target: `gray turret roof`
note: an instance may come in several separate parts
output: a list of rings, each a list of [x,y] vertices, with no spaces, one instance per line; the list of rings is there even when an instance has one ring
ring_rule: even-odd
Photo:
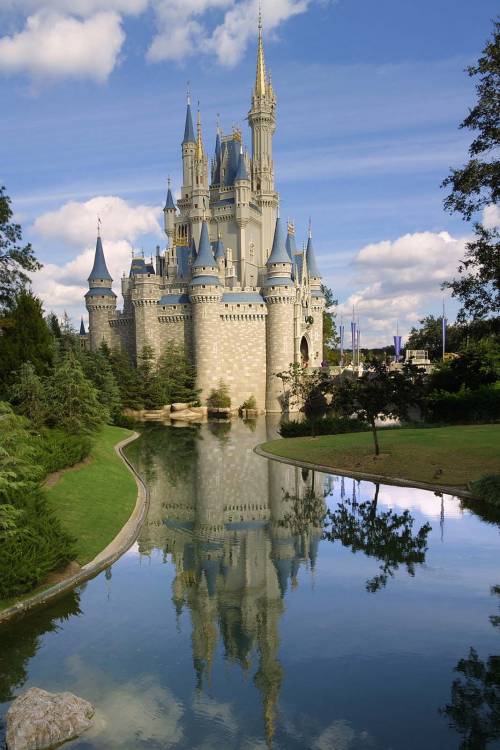
[[[79,332],[81,336],[85,336],[86,335],[85,324],[84,326],[83,316],[81,319],[80,330]]]
[[[215,249],[214,255],[216,260],[220,258],[220,259],[224,259],[225,257],[225,250],[224,245],[221,238],[220,239],[220,235],[216,243],[214,243],[215,246],[214,251]]]
[[[171,209],[175,210],[175,205],[170,187],[168,189],[165,207],[166,210]]]
[[[194,132],[190,103],[188,102],[187,106],[186,115],[185,125],[184,136],[182,143],[184,144],[190,142],[196,143]]]
[[[295,234],[289,231],[288,230],[286,241],[286,248],[291,261],[294,262],[294,256],[297,251],[296,249]]]
[[[203,221],[201,231],[199,247],[197,256],[193,264],[193,268],[203,268],[201,267],[219,269],[212,253],[210,241],[209,239],[208,228],[206,221]]]
[[[85,297],[105,296],[112,297],[116,298],[116,294],[114,293],[112,289],[105,287],[91,287],[85,295]]]
[[[221,164],[221,142],[219,130],[217,130],[215,148],[215,154],[213,171],[212,176],[212,183],[216,185],[220,183],[221,174],[220,170]]]
[[[196,243],[194,237],[192,237],[190,247],[190,251],[191,263],[193,264],[195,261],[197,256],[197,252]]]
[[[101,238],[99,235],[97,238],[95,254],[93,268],[88,278],[88,282],[98,279],[106,280],[111,282],[112,280],[106,265],[103,249]]]
[[[314,251],[311,234],[308,240],[306,254],[306,258],[307,266],[309,273],[310,277],[321,277],[317,264]]]
[[[286,248],[282,227],[281,220],[278,216],[276,220],[275,230],[272,249],[271,253],[267,261],[267,265],[287,263],[290,265],[291,261]]]
[[[237,171],[235,177],[235,182],[239,180],[249,180],[246,164],[242,148],[240,151]]]

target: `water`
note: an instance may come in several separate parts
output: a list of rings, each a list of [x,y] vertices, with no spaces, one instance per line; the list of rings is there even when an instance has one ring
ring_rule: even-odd
[[[0,718],[5,714],[11,699],[30,686],[72,691],[97,705],[95,728],[65,746],[74,750],[196,748],[351,750],[430,750],[499,748],[500,720],[500,622],[500,596],[490,590],[500,583],[500,540],[498,524],[462,507],[457,499],[420,490],[381,486],[309,472],[258,457],[251,449],[273,434],[273,425],[261,418],[255,425],[236,423],[184,428],[151,427],[128,451],[151,488],[151,511],[135,546],[111,568],[59,601],[0,630]],[[485,667],[476,693],[452,694],[452,683],[461,676],[454,668],[479,670],[471,646]],[[322,540],[322,517],[328,507],[327,537]]]

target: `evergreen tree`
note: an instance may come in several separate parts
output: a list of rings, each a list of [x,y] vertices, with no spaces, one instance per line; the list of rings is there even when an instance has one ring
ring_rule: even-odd
[[[108,357],[119,389],[122,406],[126,408],[135,409],[143,409],[144,403],[141,386],[137,370],[134,367],[127,353],[120,350],[115,350],[111,353],[104,343],[101,347],[103,354]]]
[[[322,285],[322,291],[325,297],[325,309],[323,313],[323,359],[330,364],[339,364],[339,353],[337,350],[339,343],[339,338],[335,320],[336,314],[332,308],[336,308],[338,301],[333,296],[332,290],[324,285]]]
[[[50,419],[53,424],[70,433],[83,433],[97,430],[109,417],[109,413],[99,402],[97,391],[92,384],[85,376],[81,365],[74,352],[70,350],[64,354],[56,364],[48,384],[48,400]]]
[[[17,411],[22,415],[29,418],[36,427],[41,427],[46,419],[47,413],[47,405],[46,392],[44,387],[42,381],[36,373],[35,369],[29,361],[22,364],[19,370],[16,374],[16,378],[10,390],[11,401],[15,406]]]
[[[466,69],[470,77],[479,77],[476,85],[477,102],[459,127],[475,131],[476,135],[469,148],[469,161],[460,169],[454,169],[444,181],[442,186],[451,187],[451,192],[445,200],[445,207],[451,211],[460,213],[469,222],[475,213],[490,205],[498,206],[500,198],[500,30],[500,19],[494,23],[493,35],[485,47],[477,64]],[[480,223],[475,223],[475,239],[467,244],[465,256],[458,267],[459,277],[442,285],[452,290],[452,295],[460,300],[462,307],[459,314],[459,320],[488,318],[500,313],[500,233],[498,228],[485,226]]]
[[[138,360],[137,372],[144,404],[146,409],[157,409],[166,403],[165,398],[165,394],[163,385],[159,377],[155,361],[155,354],[153,348],[149,346],[144,346],[141,351]]]
[[[10,306],[14,297],[29,284],[29,273],[41,269],[41,264],[36,260],[31,244],[21,246],[22,232],[20,225],[12,222],[13,213],[11,207],[11,200],[5,193],[5,187],[0,187],[0,310]]]
[[[62,334],[61,329],[58,318],[54,312],[51,312],[46,319],[48,327],[52,334],[55,339],[60,339]]]
[[[122,409],[122,403],[119,389],[111,364],[108,353],[104,349],[100,349],[96,352],[83,351],[80,355],[83,369],[85,375],[95,387],[97,391],[99,401],[109,414],[112,420],[116,419],[121,413]]]
[[[53,338],[44,318],[41,301],[29,291],[21,291],[15,299],[5,318],[6,324],[1,340],[0,353],[0,392],[6,393],[7,387],[11,385],[15,377],[14,373],[19,370],[22,364],[29,361],[33,366],[36,373],[41,376],[46,375],[53,361],[54,351]]]
[[[198,401],[199,397],[199,392],[195,387],[195,379],[196,375],[194,366],[187,359],[184,348],[179,344],[173,341],[167,342],[165,351],[158,364],[158,377],[163,399],[163,404],[170,404],[176,402],[190,403]]]

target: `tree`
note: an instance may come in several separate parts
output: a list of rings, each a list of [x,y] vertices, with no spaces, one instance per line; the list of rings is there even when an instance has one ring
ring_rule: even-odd
[[[108,352],[101,348],[95,352],[85,351],[80,352],[80,357],[84,373],[96,389],[99,401],[113,421],[122,413],[122,403],[119,388],[110,362]]]
[[[85,376],[81,365],[74,352],[69,349],[56,365],[48,383],[48,402],[50,419],[53,424],[70,433],[87,433],[98,429],[109,417],[109,413],[99,402],[97,391],[92,384]]]
[[[426,522],[414,536],[413,529],[414,519],[407,509],[401,515],[391,510],[377,512],[379,488],[377,483],[373,501],[358,502],[355,496],[351,499],[346,499],[340,503],[334,511],[328,511],[325,527],[324,538],[333,542],[339,540],[344,547],[348,547],[354,552],[362,551],[366,555],[381,561],[380,572],[366,583],[367,591],[374,593],[387,584],[388,579],[400,565],[405,565],[409,575],[415,576],[415,565],[424,563],[427,549],[427,538],[432,527]]]
[[[338,364],[339,360],[339,354],[337,350],[339,343],[339,339],[337,331],[335,318],[336,314],[332,308],[336,307],[338,302],[333,296],[332,290],[324,285],[321,288],[325,298],[325,308],[323,312],[323,354],[324,360],[330,364]]]
[[[291,363],[288,369],[275,375],[284,383],[282,384],[292,403],[303,411],[310,422],[312,435],[315,434],[315,421],[324,415],[328,407],[326,396],[332,389],[332,381],[328,372],[318,368],[307,368],[298,363]]]
[[[34,367],[29,361],[22,364],[19,370],[16,374],[16,378],[10,390],[11,401],[16,406],[18,413],[29,418],[36,427],[41,427],[46,419],[47,413],[47,407],[46,392],[42,381],[37,374]]]
[[[130,358],[126,352],[118,349],[110,352],[106,344],[101,344],[101,350],[104,355],[108,357],[119,389],[122,406],[128,408],[136,410],[143,408],[144,403],[141,386],[136,368],[134,367]]]
[[[463,389],[476,390],[485,385],[491,385],[499,379],[500,371],[500,352],[498,347],[488,339],[484,339],[476,343],[472,343],[460,352],[458,358],[440,363],[430,376],[428,387],[429,391],[439,390],[454,393]]]
[[[441,185],[450,188],[451,192],[445,200],[445,207],[451,212],[458,212],[469,222],[475,213],[489,205],[498,205],[500,194],[500,161],[499,157],[500,133],[500,20],[494,22],[493,33],[476,65],[466,68],[470,77],[479,76],[476,86],[477,102],[459,127],[474,131],[476,135],[469,148],[469,161],[461,169],[454,169]],[[479,319],[496,315],[500,312],[500,234],[497,227],[490,227],[478,222],[474,224],[475,239],[467,244],[465,256],[458,267],[459,277],[444,284],[462,304],[458,320]]]
[[[170,404],[176,402],[191,403],[199,400],[199,391],[195,387],[196,372],[194,367],[188,360],[185,353],[184,347],[173,341],[167,341],[164,354],[160,358],[158,365],[158,376],[163,394],[163,404]]]
[[[26,288],[29,283],[29,273],[41,269],[41,264],[36,260],[31,244],[22,246],[22,231],[19,224],[12,222],[13,213],[10,199],[5,192],[3,185],[0,189],[0,310],[10,306],[12,302],[13,297]]]
[[[53,336],[56,340],[61,338],[62,333],[58,318],[54,312],[50,312],[46,319],[47,324]]]
[[[442,319],[440,316],[428,315],[419,321],[420,327],[411,329],[406,344],[407,349],[420,349],[427,350],[431,360],[441,359],[442,355]],[[447,348],[449,351],[456,352],[460,349],[467,336],[467,326],[455,324],[447,326],[446,336]]]
[[[422,404],[424,396],[423,373],[412,365],[404,365],[403,370],[391,370],[382,362],[372,359],[367,368],[359,378],[354,379],[349,376],[342,376],[335,381],[333,393],[333,406],[341,414],[347,416],[354,414],[371,425],[376,456],[380,454],[376,424],[376,420],[385,420],[389,418],[406,418],[411,407],[418,407]]]
[[[158,375],[154,351],[151,346],[144,346],[141,351],[138,360],[137,372],[145,408],[150,409],[158,409],[166,403],[163,387]]]
[[[14,300],[8,311],[8,325],[4,329],[1,341],[0,352],[0,392],[6,393],[7,387],[11,385],[14,379],[14,372],[19,370],[22,364],[29,361],[33,366],[36,373],[41,376],[47,374],[53,361],[54,351],[53,339],[43,315],[42,302],[29,291],[21,291]]]
[[[212,389],[206,400],[207,406],[214,409],[221,408],[230,408],[231,404],[231,400],[228,386],[227,386],[222,379],[219,381],[218,388]]]

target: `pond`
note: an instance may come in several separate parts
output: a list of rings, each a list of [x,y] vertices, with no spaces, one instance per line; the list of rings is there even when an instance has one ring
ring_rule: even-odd
[[[0,629],[0,722],[13,698],[32,685],[52,691],[69,690],[91,701],[97,708],[94,728],[64,747],[81,750],[158,748],[364,750],[430,750],[500,748],[500,528],[495,518],[483,518],[450,496],[315,473],[256,456],[252,447],[275,435],[276,422],[261,417],[256,422],[180,427],[151,426],[127,452],[150,487],[151,508],[136,544],[108,570],[51,605]]]

